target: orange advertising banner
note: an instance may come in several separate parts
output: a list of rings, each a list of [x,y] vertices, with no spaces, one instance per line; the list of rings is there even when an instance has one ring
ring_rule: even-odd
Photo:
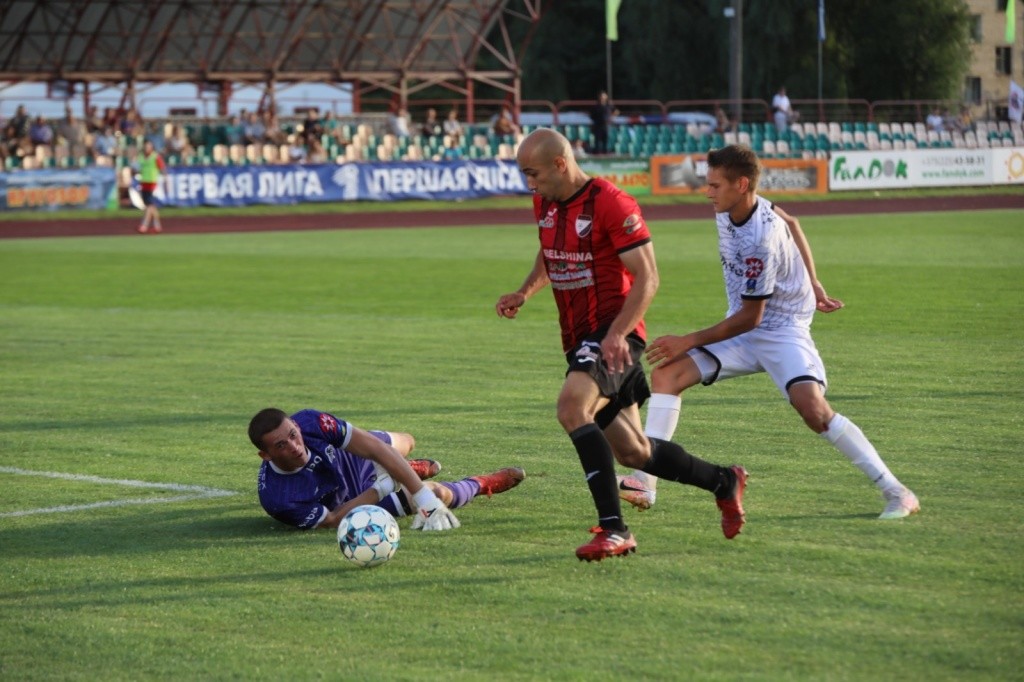
[[[828,190],[828,161],[823,159],[761,159],[762,171],[758,186],[758,192],[813,193],[825,194]],[[658,195],[703,193],[706,186],[707,163],[705,154],[653,156],[650,160],[650,170],[652,193]]]

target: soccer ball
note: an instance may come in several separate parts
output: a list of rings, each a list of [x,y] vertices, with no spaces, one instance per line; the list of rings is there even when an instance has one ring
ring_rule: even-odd
[[[337,533],[338,541],[342,555],[351,562],[363,568],[375,567],[389,561],[399,546],[400,534],[398,524],[392,515],[383,508],[372,505],[361,505],[351,510],[340,522]]]

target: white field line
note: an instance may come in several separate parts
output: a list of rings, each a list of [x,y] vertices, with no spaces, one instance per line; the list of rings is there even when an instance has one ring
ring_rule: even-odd
[[[181,492],[185,494],[168,497],[125,499],[77,505],[64,505],[52,507],[0,513],[0,518],[25,516],[35,514],[68,512],[107,507],[114,507],[143,504],[167,503],[198,499],[232,496],[236,492],[202,486],[168,483],[156,483],[125,479],[109,479],[96,476],[27,470],[14,467],[0,466],[0,473],[35,476],[98,484],[123,486]]]

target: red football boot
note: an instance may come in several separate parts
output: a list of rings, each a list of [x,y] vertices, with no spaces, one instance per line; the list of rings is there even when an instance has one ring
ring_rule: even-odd
[[[480,485],[480,490],[478,494],[484,494],[489,497],[494,494],[502,493],[518,485],[525,477],[525,470],[519,467],[508,467],[491,474],[470,477]]]
[[[408,461],[409,465],[421,480],[425,480],[435,477],[441,470],[441,466],[437,461],[429,459],[413,459]]]
[[[595,535],[590,541],[576,549],[576,555],[579,560],[594,561],[600,561],[606,557],[617,556],[623,556],[636,550],[637,544],[633,535],[628,531],[611,531],[603,529],[598,525],[590,529]]]
[[[742,466],[734,465],[730,467],[736,477],[732,496],[724,499],[717,499],[716,503],[721,512],[721,525],[723,533],[727,539],[731,539],[738,535],[745,522],[745,512],[742,505],[743,496],[748,476],[748,472]]]

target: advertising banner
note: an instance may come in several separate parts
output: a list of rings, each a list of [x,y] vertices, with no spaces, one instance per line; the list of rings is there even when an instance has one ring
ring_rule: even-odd
[[[578,160],[581,169],[590,176],[604,178],[611,182],[634,197],[647,195],[651,194],[650,162],[646,159],[604,159],[588,157]]]
[[[826,160],[812,159],[761,159],[762,170],[758,186],[759,192],[810,193],[827,193],[828,167]],[[651,158],[651,181],[653,194],[684,194],[703,193],[705,189],[707,169],[706,156],[702,154],[689,155],[657,156]]]
[[[857,151],[834,152],[830,160],[829,185],[832,191],[852,190],[984,185],[994,184],[992,153],[997,150],[980,149],[942,148],[936,149]]]
[[[114,168],[102,167],[21,171],[0,174],[0,210],[28,210],[49,211],[75,209],[105,209],[112,198],[116,201],[116,176]]]
[[[413,199],[449,200],[529,193],[523,176],[514,162],[498,160],[479,161],[366,163],[216,167],[180,167],[168,169],[154,195],[160,205],[181,207],[194,206],[241,206],[259,204],[287,204],[365,200],[382,201]]]
[[[1014,148],[994,148],[990,150],[992,179],[994,184],[1024,184],[1024,146]]]

